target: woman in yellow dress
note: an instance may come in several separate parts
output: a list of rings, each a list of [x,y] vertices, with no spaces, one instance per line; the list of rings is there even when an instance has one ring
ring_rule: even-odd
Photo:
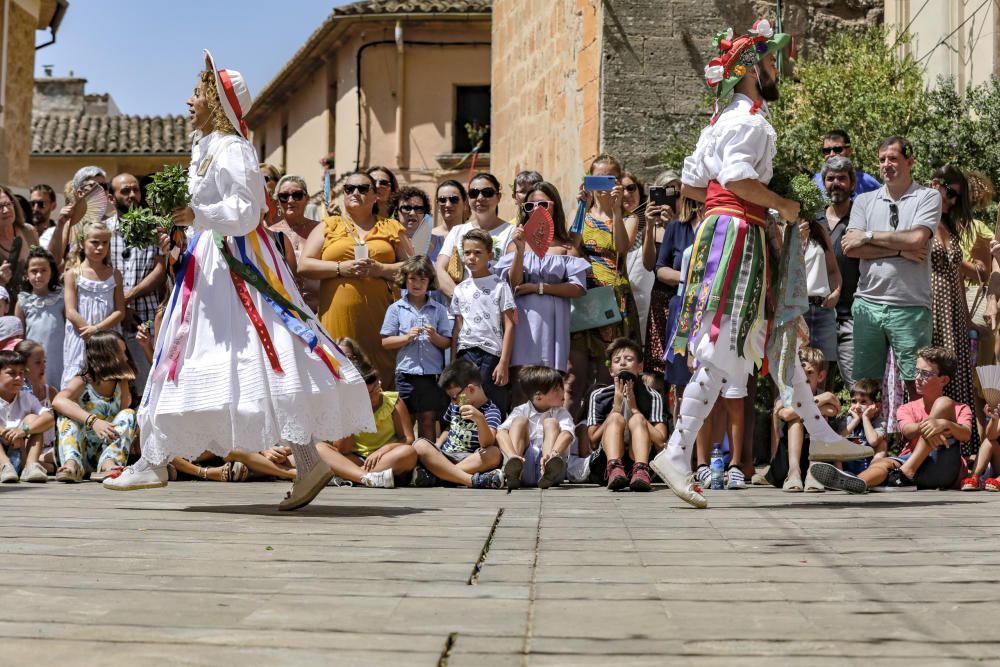
[[[323,326],[334,338],[349,337],[360,342],[367,356],[375,365],[383,385],[391,389],[394,383],[395,369],[395,351],[385,350],[381,344],[380,328],[389,305],[400,297],[393,279],[401,263],[412,254],[412,247],[402,225],[394,220],[379,216],[374,183],[371,177],[363,172],[355,172],[347,176],[344,186],[343,209],[345,215],[328,217],[311,232],[301,254],[299,272],[300,277],[320,280],[318,315]]]

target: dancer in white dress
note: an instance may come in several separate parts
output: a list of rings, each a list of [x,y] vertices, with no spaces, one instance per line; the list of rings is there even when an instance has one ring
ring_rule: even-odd
[[[175,456],[194,458],[207,450],[223,456],[233,450],[259,451],[280,443],[293,447],[298,478],[280,508],[294,509],[310,502],[334,474],[319,461],[314,442],[333,441],[355,432],[375,430],[365,382],[304,304],[291,273],[261,221],[268,204],[255,150],[246,139],[244,116],[251,99],[239,71],[216,69],[206,50],[206,70],[188,104],[197,130],[189,173],[190,207],[173,213],[174,224],[190,226],[189,241],[157,339],[153,367],[138,414],[142,455],[139,462],[104,482],[108,489],[125,490],[166,486],[166,463]]]

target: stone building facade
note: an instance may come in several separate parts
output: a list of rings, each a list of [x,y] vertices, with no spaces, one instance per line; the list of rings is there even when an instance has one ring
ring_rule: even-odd
[[[774,18],[775,4],[770,0],[553,0],[544,4],[522,0],[494,0],[493,49],[494,128],[493,163],[499,174],[508,179],[520,168],[535,167],[558,186],[565,197],[572,197],[589,162],[601,151],[613,154],[647,180],[668,165],[659,164],[658,153],[678,123],[709,114],[702,68],[712,54],[712,36],[729,25],[743,31],[757,18]],[[794,36],[800,53],[816,47],[831,33],[845,29],[859,29],[882,20],[883,0],[788,0],[783,3],[784,30]]]

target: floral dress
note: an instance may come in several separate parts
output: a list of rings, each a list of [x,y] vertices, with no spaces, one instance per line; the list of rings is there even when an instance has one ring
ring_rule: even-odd
[[[79,406],[89,413],[113,424],[120,436],[114,441],[106,442],[96,435],[94,431],[69,418],[61,416],[57,419],[59,461],[63,464],[71,460],[77,463],[83,470],[92,472],[101,470],[105,461],[111,460],[123,468],[127,463],[128,455],[136,433],[136,414],[131,408],[121,409],[121,382],[116,383],[113,395],[109,397],[102,395],[88,382],[78,401]]]

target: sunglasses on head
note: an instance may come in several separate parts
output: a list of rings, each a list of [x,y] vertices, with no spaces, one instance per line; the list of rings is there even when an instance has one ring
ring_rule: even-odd
[[[536,207],[542,208],[548,211],[550,211],[553,205],[553,202],[548,200],[539,200],[541,201],[529,202],[525,202],[522,206],[523,210],[527,213],[531,213]]]
[[[387,179],[374,179],[376,187],[387,187],[391,186],[391,181]]]
[[[459,196],[438,196],[437,199],[438,204],[451,204],[453,205],[458,204],[461,199]]]
[[[497,195],[497,190],[491,187],[481,188],[482,189],[472,188],[468,190],[469,199],[478,199],[481,194],[483,198],[488,199],[492,198]]]
[[[367,195],[370,191],[372,187],[368,184],[345,184],[344,189],[345,194],[349,195],[356,192],[362,195]]]
[[[842,146],[824,147],[821,149],[824,156],[827,156],[831,154],[842,154],[843,152],[849,145],[840,145]]]
[[[290,199],[296,201],[302,201],[305,197],[305,193],[301,191],[296,191],[288,193],[280,193],[276,196],[281,203],[287,203]]]
[[[421,214],[425,213],[425,208],[422,206],[404,205],[399,206],[399,211],[403,213],[414,213]]]

